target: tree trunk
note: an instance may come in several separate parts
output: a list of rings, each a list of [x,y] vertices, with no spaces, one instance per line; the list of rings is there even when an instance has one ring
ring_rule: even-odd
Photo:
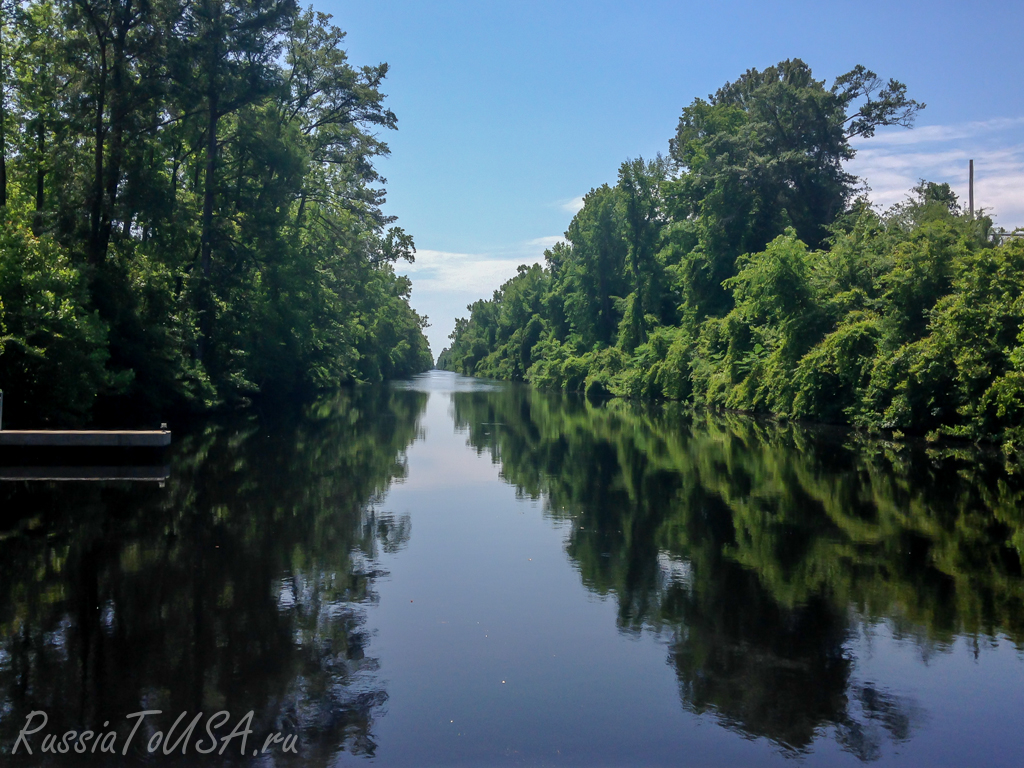
[[[102,170],[104,174],[104,193],[96,247],[103,259],[108,249],[115,217],[121,170],[124,152],[123,144],[124,126],[126,117],[125,76],[125,48],[130,19],[131,4],[127,3],[124,10],[126,15],[121,19],[113,42],[114,52],[114,59],[111,72],[112,77],[110,99],[111,112],[109,133],[110,137],[110,147],[106,165]]]
[[[219,116],[219,96],[215,84],[215,79],[211,77],[211,87],[208,95],[209,107],[207,133],[206,159],[201,240],[201,283],[198,306],[199,314],[199,336],[197,348],[197,357],[202,363],[206,352],[206,343],[212,327],[212,286],[210,282],[210,273],[212,260],[213,218],[216,188],[217,143],[217,127]]]
[[[204,279],[208,279],[212,257],[212,232],[216,185],[216,169],[218,144],[217,140],[218,110],[218,94],[214,87],[209,94],[209,110],[207,132],[206,160],[204,186],[204,196],[202,220],[201,251],[201,268]]]
[[[96,35],[100,53],[101,64],[97,91],[94,121],[94,176],[91,196],[90,235],[90,254],[93,264],[100,264],[104,255],[101,248],[101,238],[102,212],[104,192],[104,151],[105,133],[103,120],[106,103],[107,66],[106,49],[106,42],[98,29]]]
[[[209,279],[210,273],[210,264],[213,254],[213,206],[216,195],[217,175],[217,93],[210,93],[210,118],[207,126],[206,149],[206,174],[203,185],[203,275],[205,279]]]
[[[0,208],[5,207],[7,203],[7,180],[6,157],[6,135],[5,131],[6,115],[6,93],[5,64],[2,58],[0,59]],[[0,20],[0,57],[4,49],[3,45],[3,22]],[[0,4],[0,13],[3,9]]]
[[[39,236],[43,230],[43,210],[45,206],[45,120],[41,114],[36,121],[37,142],[35,163],[36,169],[35,211],[33,218],[32,228],[35,235]]]
[[[6,207],[7,201],[7,180],[6,157],[6,136],[5,132],[6,108],[3,89],[4,84],[0,76],[0,208]],[[2,67],[2,62],[0,62],[0,67]]]
[[[41,115],[37,121],[37,147],[36,170],[36,196],[35,209],[37,213],[41,213],[45,206],[45,189],[44,184],[46,172],[44,159],[45,157],[45,122]]]

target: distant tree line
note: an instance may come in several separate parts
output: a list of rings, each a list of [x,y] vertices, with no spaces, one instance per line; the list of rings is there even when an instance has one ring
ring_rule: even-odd
[[[388,65],[353,67],[342,47],[344,35],[324,14],[302,9],[292,0],[0,0],[0,387],[6,392],[5,422],[63,424],[98,418],[135,418],[176,408],[196,408],[405,375],[428,368],[432,361],[422,330],[426,322],[408,306],[410,282],[393,271],[396,259],[413,259],[414,241],[381,212],[384,182],[372,164],[389,150],[376,132],[397,126],[380,90]]]
[[[905,86],[858,66],[828,87],[797,59],[760,71],[751,69],[706,100],[697,99],[684,109],[667,157],[623,162],[617,184],[592,189],[561,242],[545,253],[546,265],[524,266],[490,298],[470,305],[470,318],[459,320],[439,363],[450,370],[603,396],[677,399],[704,406],[752,411],[880,429],[969,437],[1001,436],[1012,449],[1024,435],[1024,243],[997,244],[990,218],[965,214],[948,185],[922,182],[903,203],[881,214],[871,208],[842,164],[854,156],[853,137],[871,137],[878,126],[910,126],[922,105],[907,97]]]

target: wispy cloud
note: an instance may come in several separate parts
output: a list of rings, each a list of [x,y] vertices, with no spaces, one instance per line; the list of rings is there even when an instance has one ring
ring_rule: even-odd
[[[939,126],[926,126],[909,131],[879,133],[875,138],[858,142],[858,155],[846,167],[865,180],[870,189],[869,196],[875,204],[886,207],[904,199],[911,188],[921,180],[949,183],[966,204],[968,194],[968,166],[971,159],[975,160],[975,205],[994,216],[997,224],[1009,228],[1024,225],[1024,144],[1021,140],[1022,117]]]
[[[582,209],[584,205],[583,195],[566,200],[562,200],[557,203],[558,207],[565,211],[574,215]]]
[[[415,262],[402,270],[413,279],[415,291],[443,291],[457,293],[471,293],[487,298],[491,292],[516,273],[516,268],[523,263],[523,259],[507,258],[498,258],[482,254],[448,252],[425,249],[417,249]]]
[[[999,118],[986,121],[976,121],[951,125],[935,125],[923,126],[912,129],[892,128],[879,131],[871,139],[859,139],[854,143],[867,146],[888,145],[907,145],[975,138],[1020,128],[1024,125],[1024,117],[1016,118]]]
[[[563,236],[547,236],[538,238],[528,241],[527,245],[531,247],[535,247],[540,249],[542,255],[543,251],[551,248],[558,243],[567,241]]]
[[[414,279],[414,291],[444,291],[460,293],[471,292],[480,296],[486,296],[516,274],[517,268],[521,265],[543,264],[545,250],[564,240],[562,236],[545,236],[522,242],[493,253],[473,253],[451,252],[418,248],[414,263],[398,269]]]

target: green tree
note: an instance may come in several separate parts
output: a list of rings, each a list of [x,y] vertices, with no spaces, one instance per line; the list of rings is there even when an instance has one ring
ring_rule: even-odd
[[[0,38],[0,139],[5,172],[5,215],[9,221],[31,221],[32,235],[59,248],[84,286],[81,309],[102,321],[105,375],[118,386],[102,386],[96,418],[154,422],[153,412],[313,390],[423,370],[432,362],[422,331],[426,321],[408,307],[409,283],[394,274],[394,261],[414,258],[414,240],[381,211],[385,192],[373,162],[389,150],[375,131],[397,127],[380,90],[388,66],[352,67],[343,49],[344,35],[326,15],[300,10],[292,0],[117,0],[33,0],[17,4],[11,17],[5,11]],[[5,312],[18,314],[17,300],[4,295]],[[76,409],[77,418],[88,419],[91,409]]]
[[[585,195],[583,208],[575,215],[565,234],[570,246],[562,255],[557,273],[558,289],[565,297],[564,304],[566,317],[572,332],[576,334],[586,349],[597,343],[608,345],[614,343],[622,311],[616,305],[629,291],[625,272],[628,246],[624,240],[620,190],[604,185]]]
[[[82,275],[73,265],[67,253],[48,235],[39,240],[22,222],[0,221],[0,375],[6,403],[4,423],[8,426],[22,427],[35,426],[30,418],[35,417],[50,427],[62,427],[74,424],[91,411],[98,395],[122,388],[127,384],[127,376],[115,377],[107,370],[107,328],[97,314],[87,309],[88,291]]]
[[[618,187],[622,193],[624,213],[623,220],[628,253],[628,273],[632,288],[618,343],[628,352],[646,340],[648,329],[647,315],[653,315],[656,322],[662,319],[661,291],[664,280],[659,263],[655,258],[663,220],[660,197],[661,185],[666,177],[666,165],[660,156],[656,160],[645,163],[642,158],[624,163],[620,166]]]
[[[753,68],[718,90],[708,101],[697,99],[683,111],[675,137],[670,141],[670,155],[680,172],[669,191],[676,219],[697,216],[701,244],[689,259],[690,282],[700,282],[705,290],[693,297],[698,314],[721,314],[729,305],[728,296],[718,286],[734,273],[733,264],[740,254],[760,251],[789,225],[794,227],[799,239],[816,249],[828,234],[827,228],[852,200],[855,179],[841,165],[856,154],[849,141],[855,136],[871,136],[877,126],[897,125],[910,126],[923,105],[907,98],[905,85],[891,79],[884,87],[875,74],[860,66],[837,78],[831,88],[814,78],[807,64],[794,58],[760,71]]]

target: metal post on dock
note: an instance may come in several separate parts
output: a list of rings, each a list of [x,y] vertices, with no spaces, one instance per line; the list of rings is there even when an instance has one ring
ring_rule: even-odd
[[[971,219],[974,220],[974,160],[970,158],[969,163],[969,214]]]

